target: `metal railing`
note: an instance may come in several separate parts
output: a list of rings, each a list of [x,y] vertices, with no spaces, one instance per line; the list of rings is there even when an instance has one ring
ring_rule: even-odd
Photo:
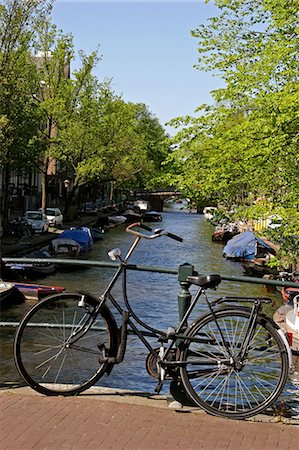
[[[186,280],[188,275],[192,275],[194,268],[191,264],[186,263],[179,266],[177,269],[173,268],[153,266],[148,266],[131,264],[127,264],[126,268],[130,270],[177,275],[181,290],[178,295],[178,306],[180,320],[184,316],[191,299],[191,294],[189,290],[189,284]],[[111,262],[101,261],[69,259],[49,258],[30,258],[6,257],[1,260],[5,263],[41,263],[45,264],[50,263],[55,263],[59,265],[68,265],[86,267],[99,267],[113,269],[117,269],[119,264]],[[272,286],[289,287],[299,288],[299,284],[294,282],[277,280],[272,280],[261,278],[242,276],[237,276],[221,275],[222,280],[226,281],[250,283],[253,284],[260,284]],[[0,327],[18,327],[18,322],[0,322]]]
[[[86,267],[118,268],[119,264],[111,262],[91,260],[65,259],[55,258],[51,258],[9,257],[5,257],[0,260],[6,263],[40,263],[47,264],[52,263],[60,265],[70,265]],[[226,275],[221,275],[222,280],[248,283],[255,284],[260,284],[272,286],[289,287],[299,287],[298,283],[280,280],[273,280],[262,278],[244,276]],[[139,271],[164,273],[174,275],[179,275],[181,268],[186,266],[184,264],[178,268],[140,265],[131,264],[127,264],[127,269]],[[186,264],[190,267],[192,265]]]

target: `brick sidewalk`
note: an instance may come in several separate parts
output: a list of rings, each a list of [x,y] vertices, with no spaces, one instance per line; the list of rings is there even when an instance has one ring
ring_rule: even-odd
[[[70,449],[75,450],[92,449],[125,449],[129,450],[166,449],[199,449],[214,450],[236,449],[249,450],[270,449],[297,450],[299,446],[299,426],[279,423],[266,423],[247,421],[236,421],[217,418],[200,411],[177,411],[164,407],[155,407],[123,401],[102,400],[100,396],[88,397],[83,395],[76,397],[47,397],[34,394],[25,395],[16,390],[0,392],[0,412],[1,416],[0,433],[0,450],[34,450],[51,450]]]

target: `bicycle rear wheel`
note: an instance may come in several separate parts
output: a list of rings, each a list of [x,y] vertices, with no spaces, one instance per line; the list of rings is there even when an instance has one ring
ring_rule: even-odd
[[[261,315],[258,319],[254,334],[249,344],[248,351],[244,361],[238,360],[239,351],[244,340],[250,314],[249,310],[236,308],[215,311],[217,323],[211,313],[199,320],[186,331],[186,335],[195,341],[187,340],[183,342],[179,360],[187,362],[180,370],[182,380],[187,392],[195,404],[211,414],[228,418],[243,419],[250,417],[262,412],[271,406],[282,392],[288,373],[288,358],[285,346],[273,323]]]
[[[98,303],[91,297],[85,297],[84,305],[80,307],[81,294],[62,293],[48,297],[35,305],[23,318],[17,330],[14,342],[14,359],[19,372],[24,380],[35,390],[45,395],[73,395],[83,391],[98,381],[108,369],[107,363],[99,363],[101,348],[105,348],[108,355],[115,356],[118,343],[117,327],[113,317],[108,308],[104,305],[95,316],[95,309]]]

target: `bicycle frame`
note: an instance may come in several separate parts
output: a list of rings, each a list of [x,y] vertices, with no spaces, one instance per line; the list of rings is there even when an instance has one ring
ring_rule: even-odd
[[[129,326],[133,333],[137,336],[152,355],[158,359],[158,354],[156,350],[145,337],[145,335],[156,338],[160,343],[162,348],[168,341],[169,344],[162,356],[160,351],[161,364],[170,365],[175,365],[167,361],[167,357],[176,342],[180,339],[187,338],[182,332],[186,326],[186,322],[203,290],[199,289],[187,311],[176,330],[171,331],[170,333],[151,327],[140,319],[134,312],[129,303],[127,292],[127,280],[126,276],[129,266],[128,261],[142,237],[146,237],[147,239],[151,239],[162,236],[162,232],[149,236],[133,231],[136,237],[124,258],[122,257],[119,249],[113,249],[108,254],[113,260],[119,257],[120,265],[112,277],[104,291],[100,296],[94,312],[80,328],[73,334],[71,343],[75,342],[83,336],[87,332],[94,322],[102,306],[109,300],[123,319],[122,328],[122,338],[120,342],[118,356],[115,358],[102,357],[100,362],[104,362],[116,364],[122,362],[126,344],[127,327]],[[122,277],[122,287],[124,302],[128,311],[125,311],[111,293],[112,290],[121,275]],[[139,329],[130,317],[132,317],[144,330]],[[84,306],[84,293],[82,293],[82,306]],[[131,224],[127,230],[132,228],[138,224]],[[180,361],[176,361],[176,365],[182,365]],[[175,236],[168,233],[171,237],[175,238]],[[149,229],[148,227],[143,226],[144,228]]]

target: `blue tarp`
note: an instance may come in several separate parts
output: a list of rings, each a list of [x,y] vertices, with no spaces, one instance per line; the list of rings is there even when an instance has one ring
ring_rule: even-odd
[[[256,237],[256,235],[251,231],[246,231],[235,236],[230,240],[227,243],[223,250],[223,256],[229,259],[250,260],[254,260],[256,245],[257,243],[261,246],[268,250],[273,252],[273,249],[268,245],[260,238]]]
[[[75,241],[80,244],[81,252],[88,252],[92,249],[93,241],[93,240],[89,231],[86,227],[81,227],[83,228],[78,228],[74,229],[66,230],[61,233],[57,239],[63,238],[67,239],[71,239]]]

